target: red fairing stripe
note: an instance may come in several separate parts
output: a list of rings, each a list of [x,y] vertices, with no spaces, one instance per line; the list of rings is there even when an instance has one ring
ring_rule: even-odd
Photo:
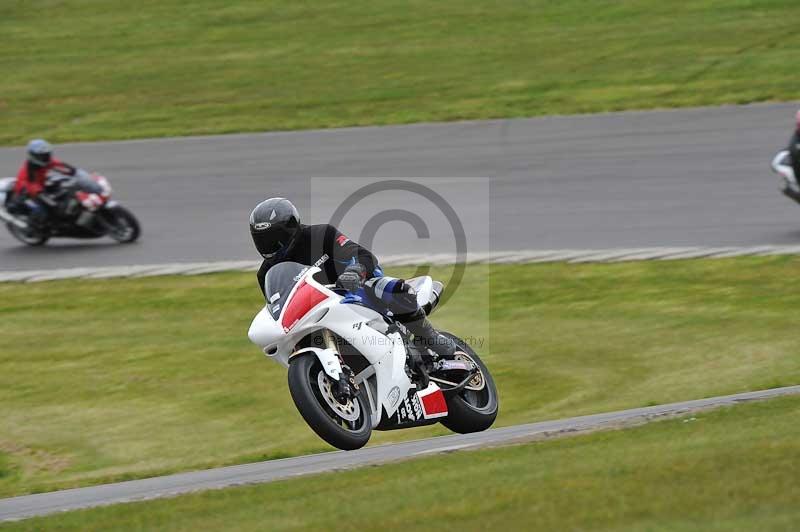
[[[76,191],[76,197],[85,208],[92,210],[96,209],[103,205],[106,201],[108,197],[93,193],[88,193],[84,191]]]
[[[284,310],[281,322],[285,332],[287,332],[312,309],[320,303],[326,300],[328,296],[308,283],[304,279],[299,285]]]
[[[425,390],[418,392],[418,396],[422,403],[424,418],[427,419],[447,416],[448,410],[445,398],[441,390],[436,384],[431,383]]]

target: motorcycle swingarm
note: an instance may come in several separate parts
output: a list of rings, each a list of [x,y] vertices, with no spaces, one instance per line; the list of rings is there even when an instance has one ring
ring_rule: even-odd
[[[442,392],[445,396],[445,397],[449,398],[461,392],[465,388],[475,375],[479,372],[478,368],[474,368],[469,371],[467,376],[459,383],[452,387],[448,388],[442,388]]]

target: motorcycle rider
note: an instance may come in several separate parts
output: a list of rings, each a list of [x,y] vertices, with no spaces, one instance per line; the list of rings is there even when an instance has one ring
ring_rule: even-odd
[[[40,195],[45,188],[49,172],[55,172],[69,176],[83,176],[89,173],[58,160],[52,156],[53,148],[51,144],[42,139],[34,139],[29,142],[26,149],[26,158],[18,172],[13,192],[14,204],[12,208],[23,209],[27,208],[33,222],[40,224],[45,223],[50,208],[58,206],[43,201]]]
[[[795,130],[789,142],[788,149],[793,170],[796,177],[800,180],[800,110],[798,110],[796,114]]]
[[[435,330],[418,304],[414,289],[403,280],[384,276],[376,258],[370,251],[351,240],[330,224],[307,225],[301,224],[299,212],[289,200],[282,198],[270,198],[258,204],[251,213],[249,222],[251,235],[256,248],[264,259],[257,275],[261,291],[265,295],[265,278],[269,269],[280,262],[289,261],[320,267],[325,284],[334,283],[352,294],[362,287],[370,301],[381,306],[414,335],[415,342],[423,344],[439,356],[451,356],[457,348],[453,340]]]

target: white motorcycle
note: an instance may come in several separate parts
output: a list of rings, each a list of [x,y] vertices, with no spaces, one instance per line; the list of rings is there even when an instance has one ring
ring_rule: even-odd
[[[426,348],[414,345],[406,328],[383,313],[364,304],[362,298],[317,281],[314,276],[321,269],[285,261],[272,267],[265,278],[266,305],[252,321],[248,336],[269,357],[288,367],[288,384],[295,405],[306,422],[321,438],[337,448],[351,450],[365,446],[374,430],[388,430],[426,425],[440,422],[451,430],[461,433],[477,432],[489,428],[497,417],[498,405],[497,390],[488,369],[466,342],[448,334],[459,346],[453,358],[441,358]],[[426,276],[407,280],[416,290],[419,304],[430,314],[438,303],[443,285]]]
[[[797,202],[800,203],[800,188],[792,165],[790,152],[784,149],[776,154],[771,163],[771,167],[773,171],[782,177],[781,190],[785,195]]]

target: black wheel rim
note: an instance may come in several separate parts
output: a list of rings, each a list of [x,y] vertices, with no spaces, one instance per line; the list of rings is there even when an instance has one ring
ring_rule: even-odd
[[[115,220],[115,223],[113,224],[112,233],[115,238],[122,241],[127,240],[132,236],[134,230],[132,226],[129,222],[124,216],[118,215]]]
[[[355,420],[347,420],[340,416],[329,404],[324,396],[325,390],[320,389],[318,382],[320,373],[323,372],[323,378],[330,381],[330,377],[325,375],[319,364],[319,363],[311,365],[307,378],[313,393],[319,405],[331,421],[343,430],[354,433],[359,433],[363,431],[367,419],[366,412],[362,405],[358,404],[357,398],[352,398],[351,401],[357,404],[359,415]]]

